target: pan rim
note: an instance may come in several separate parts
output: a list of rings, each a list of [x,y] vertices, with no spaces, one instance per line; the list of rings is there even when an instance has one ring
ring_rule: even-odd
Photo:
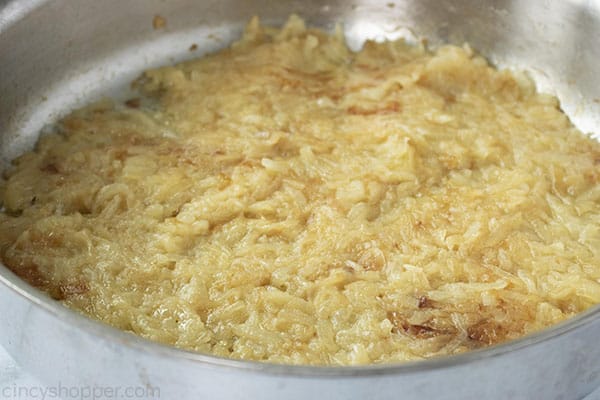
[[[303,378],[352,378],[382,375],[406,375],[424,372],[428,372],[472,364],[545,343],[591,324],[600,318],[600,304],[560,323],[526,336],[500,344],[459,354],[415,361],[354,366],[314,366],[278,364],[228,358],[185,350],[152,341],[84,316],[70,309],[31,286],[17,276],[0,262],[0,285],[8,290],[15,296],[63,323],[69,325],[90,336],[116,344],[129,347],[133,351],[145,353],[150,356],[164,357],[203,365],[207,367],[272,375],[282,375]],[[0,0],[0,34],[9,29],[22,18],[50,0]]]

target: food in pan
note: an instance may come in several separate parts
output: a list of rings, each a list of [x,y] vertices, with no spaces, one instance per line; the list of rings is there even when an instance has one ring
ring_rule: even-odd
[[[104,101],[73,112],[58,123],[54,132],[42,136],[34,150],[20,156],[6,174],[1,194],[0,251],[2,262],[17,274],[74,310],[142,337],[190,350],[233,358],[291,364],[346,365],[404,361],[458,353],[514,339],[560,322],[600,302],[600,144],[575,129],[553,96],[538,93],[525,73],[496,70],[468,47],[445,46],[433,51],[401,41],[377,43],[369,40],[359,52],[350,51],[339,28],[334,34],[307,28],[300,18],[292,16],[281,30],[262,26],[253,18],[241,39],[228,48],[194,61],[148,71],[135,82],[141,96],[121,104]]]

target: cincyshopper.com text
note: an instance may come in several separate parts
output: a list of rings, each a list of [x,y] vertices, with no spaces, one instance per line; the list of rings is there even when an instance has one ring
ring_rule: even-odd
[[[125,399],[160,399],[160,388],[148,386],[103,386],[99,385],[87,386],[68,386],[64,385],[59,382],[57,386],[22,386],[14,384],[8,386],[0,387],[0,399],[26,399],[45,400],[49,399],[64,400],[80,400]]]

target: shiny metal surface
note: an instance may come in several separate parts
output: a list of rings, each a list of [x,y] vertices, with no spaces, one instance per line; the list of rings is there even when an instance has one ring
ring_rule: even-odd
[[[461,43],[466,41],[498,65],[528,69],[542,90],[557,94],[565,111],[582,130],[600,135],[600,1],[567,0],[555,1],[394,0],[319,1],[149,0],[53,0],[0,0],[0,168],[6,167],[10,159],[33,145],[41,128],[74,107],[104,95],[125,96],[123,87],[145,68],[189,58],[221,48],[238,35],[247,19],[258,13],[265,22],[279,24],[292,12],[300,13],[310,24],[328,28],[342,21],[351,45],[357,47],[366,38],[426,38],[433,44],[444,42]],[[344,368],[291,367],[227,360],[173,349],[148,342],[77,315],[30,288],[0,264],[0,342],[27,369],[49,384],[81,388],[147,386],[159,391],[148,392],[147,398],[273,399],[277,398],[380,399],[482,399],[579,399],[600,384],[600,349],[596,339],[600,331],[600,308],[596,307],[568,322],[532,336],[489,349],[456,356],[407,364]],[[153,30],[152,19],[157,14],[167,18],[166,29]],[[193,42],[200,49],[192,54],[188,49]]]

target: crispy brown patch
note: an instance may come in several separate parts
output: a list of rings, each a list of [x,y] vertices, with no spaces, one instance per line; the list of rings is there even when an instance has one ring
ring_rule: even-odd
[[[455,103],[456,101],[456,97],[454,94],[450,93],[445,93],[443,97],[446,104],[446,105]]]
[[[433,304],[431,300],[427,297],[423,295],[424,296],[420,296],[418,300],[418,307],[421,308],[429,308],[433,307]]]
[[[18,264],[14,264],[3,258],[3,263],[13,272],[22,279],[31,285],[37,288],[46,288],[49,283],[48,279],[39,271],[39,266],[32,262],[21,262]]]
[[[38,265],[31,261],[24,261],[22,260],[15,264],[3,257],[2,261],[13,273],[33,287],[44,291],[51,297],[56,300],[60,300],[64,299],[60,289],[51,284],[50,280],[42,273],[41,273]]]
[[[585,179],[588,183],[594,184],[598,183],[599,179],[599,175],[598,172],[593,169],[589,169],[583,172],[583,174]],[[594,163],[596,164],[600,161],[594,159]]]
[[[347,112],[351,115],[362,115],[362,116],[387,114],[399,112],[401,109],[400,103],[396,101],[392,101],[387,103],[384,107],[373,109],[364,109],[360,107],[356,106],[352,106],[347,109]]]
[[[412,324],[399,312],[393,311],[388,313],[388,319],[393,323],[392,333],[404,333],[416,338],[423,339],[431,338],[436,336],[449,334],[449,332],[443,331],[427,325],[421,324]]]
[[[133,98],[126,101],[125,100],[125,104],[127,107],[136,109],[140,107],[141,103],[141,99],[139,98]]]
[[[364,269],[368,271],[377,271],[381,270],[382,266],[382,264],[378,262],[374,261],[370,261],[363,264],[362,264]]]
[[[41,248],[56,248],[60,247],[64,244],[63,240],[63,236],[61,233],[49,232],[43,232],[38,230],[32,229],[30,232],[30,240],[36,247]]]
[[[152,21],[152,25],[155,30],[162,29],[166,27],[167,21],[165,18],[159,15],[155,15]]]
[[[113,158],[116,160],[122,161],[126,159],[128,155],[128,152],[126,148],[115,148],[112,152]]]
[[[327,84],[331,79],[330,74],[320,72],[312,73],[284,67],[286,73],[282,73],[278,71],[273,71],[273,75],[277,80],[279,84],[282,88],[293,88],[291,89],[303,88],[308,89],[313,97],[317,97],[327,96],[333,99],[339,99],[340,95],[332,93],[333,89],[328,87]]]
[[[57,174],[60,172],[58,167],[55,163],[51,162],[40,167],[40,171],[50,174]]]
[[[302,81],[297,79],[291,79],[282,77],[278,77],[279,83],[282,88],[286,88],[287,87],[292,88],[294,89],[299,87],[302,86]]]
[[[478,323],[469,327],[467,330],[468,337],[473,340],[485,345],[491,345],[499,343],[506,340],[506,337],[508,333],[506,329],[502,325],[497,322],[492,320],[484,319]]]
[[[252,159],[243,159],[237,164],[241,166],[253,167],[257,167],[261,165],[260,162],[260,161]]]
[[[63,300],[76,295],[84,294],[89,291],[89,287],[87,283],[82,281],[67,283],[59,285],[59,289],[60,299]]]
[[[308,72],[292,68],[284,67],[283,69],[289,73],[294,75],[299,76],[304,79],[317,80],[315,81],[322,82],[328,81],[332,78],[328,73],[318,72]]]
[[[406,333],[412,336],[419,338],[429,338],[437,336],[444,333],[430,327],[422,325],[404,324],[403,328]]]
[[[376,71],[380,68],[378,66],[362,63],[356,63],[358,64],[353,64],[359,69],[369,71]]]
[[[142,137],[136,134],[129,136],[125,139],[129,144],[134,146],[139,145],[145,144],[145,139]]]
[[[387,313],[387,317],[393,325],[392,330],[393,333],[398,333],[402,331],[402,327],[405,320],[404,316],[400,313],[396,311],[392,311]]]
[[[82,129],[85,127],[85,122],[80,118],[73,116],[72,117],[68,117],[64,119],[61,121],[61,125],[68,131],[74,131]]]

